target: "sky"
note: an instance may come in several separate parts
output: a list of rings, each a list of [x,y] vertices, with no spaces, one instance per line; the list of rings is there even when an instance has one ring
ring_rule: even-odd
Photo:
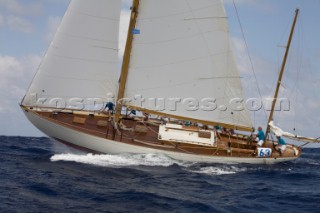
[[[236,56],[238,67],[243,84],[245,93],[247,97],[259,98],[261,93],[262,98],[273,97],[274,90],[283,56],[286,43],[294,16],[295,9],[300,8],[301,12],[298,20],[297,27],[284,76],[280,96],[290,100],[290,111],[282,111],[275,114],[275,123],[285,130],[299,134],[315,137],[320,137],[320,95],[319,91],[320,75],[320,43],[318,39],[320,32],[320,15],[318,11],[320,0],[234,0],[240,19],[242,30],[241,30],[235,7],[232,0],[225,0],[225,5],[228,17],[234,52]],[[0,135],[39,136],[43,135],[26,119],[19,106],[21,100],[25,94],[27,89],[56,30],[69,3],[69,0],[0,0]],[[120,53],[123,53],[126,36],[127,22],[129,15],[130,0],[124,0],[122,10],[122,20],[120,30]],[[267,121],[265,112],[261,110],[250,114],[255,126],[266,126]]]

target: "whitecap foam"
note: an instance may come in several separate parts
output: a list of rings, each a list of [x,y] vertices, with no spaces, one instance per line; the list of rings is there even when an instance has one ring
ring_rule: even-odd
[[[246,168],[240,168],[232,166],[230,167],[220,166],[222,167],[215,166],[217,167],[211,166],[207,166],[209,167],[204,167],[194,170],[188,170],[191,172],[203,174],[212,175],[226,175],[235,174],[241,172],[243,172],[247,170]]]
[[[171,166],[175,164],[182,166],[184,165],[184,163],[174,160],[164,155],[158,154],[130,154],[110,155],[106,154],[100,155],[88,154],[84,155],[72,154],[57,154],[51,157],[52,162],[62,161],[75,162],[93,165],[107,167],[119,167],[142,166],[158,166],[167,167]]]

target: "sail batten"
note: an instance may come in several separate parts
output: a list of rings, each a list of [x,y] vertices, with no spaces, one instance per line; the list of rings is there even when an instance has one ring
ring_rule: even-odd
[[[252,123],[248,112],[242,104],[243,110],[235,109],[232,104],[233,99],[244,99],[241,82],[231,47],[231,40],[229,34],[229,29],[223,3],[221,0],[165,0],[161,1],[151,0],[140,0],[139,14],[135,26],[140,32],[134,36],[125,95],[128,99],[132,100],[138,96],[147,101],[140,103],[133,104],[133,106],[140,107],[146,110],[152,110],[152,106],[147,103],[153,100],[167,102],[173,99],[177,101],[174,110],[166,108],[162,109],[161,113],[175,117],[188,118],[201,121],[207,121],[251,128]],[[211,106],[216,109],[207,109]],[[211,102],[207,103],[210,98]],[[222,78],[214,78],[216,76]]]
[[[95,104],[106,103],[117,90],[118,71],[119,31],[121,4],[121,0],[93,0],[89,1],[85,0],[75,0],[71,1],[59,28],[36,74],[24,100],[23,104],[27,106],[31,106],[39,104],[38,100],[46,100],[41,102],[41,107],[51,107],[54,100],[51,104],[49,100],[56,99],[62,100],[67,103],[73,98],[82,99],[84,104],[87,104],[87,100],[95,99]]]

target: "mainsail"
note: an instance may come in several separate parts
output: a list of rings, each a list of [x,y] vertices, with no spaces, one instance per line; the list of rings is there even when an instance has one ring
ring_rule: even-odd
[[[140,0],[136,25],[133,31],[134,36],[128,75],[125,92],[125,97],[133,100],[138,97],[145,98],[145,102],[135,101],[129,102],[130,106],[149,110],[158,111],[165,114],[204,121],[210,121],[248,128],[253,126],[248,112],[243,105],[244,97],[240,78],[232,50],[226,14],[222,0]],[[158,106],[164,102],[165,106]]]
[[[42,100],[36,105],[47,106],[55,105],[49,101],[52,100],[62,99],[67,103],[73,98],[83,99],[84,103],[91,102],[87,99],[95,99],[95,104],[104,102],[109,98],[110,94],[115,94],[117,89],[118,73],[118,56],[119,28],[121,4],[121,0],[77,0],[71,2],[59,28],[43,60],[23,102],[23,105],[34,106],[36,100]]]

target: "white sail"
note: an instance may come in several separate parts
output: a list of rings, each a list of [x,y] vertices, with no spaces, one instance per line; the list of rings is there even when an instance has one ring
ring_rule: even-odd
[[[121,0],[72,0],[57,32],[44,58],[23,102],[24,105],[35,105],[35,101],[38,101],[37,105],[46,106],[55,105],[54,101],[50,104],[50,100],[62,99],[67,103],[72,99],[77,98],[77,100],[83,99],[84,103],[91,102],[87,99],[95,99],[96,103],[104,102],[109,98],[110,93],[115,94],[117,89],[118,75],[118,52],[119,28],[121,4]]]
[[[269,124],[271,132],[277,136],[281,137],[285,137],[293,140],[300,141],[316,143],[320,143],[320,138],[315,139],[315,138],[301,136],[287,132],[283,131],[281,128],[276,126],[272,120]]]
[[[239,101],[244,98],[240,79],[232,50],[226,14],[222,0],[140,0],[136,28],[133,33],[134,35],[130,66],[126,88],[125,96],[132,100],[140,95],[146,102],[134,101],[129,104],[151,110],[159,110],[167,114],[202,120],[252,127],[251,119],[247,110],[243,108]],[[154,99],[158,99],[158,105],[154,104]],[[160,106],[164,101],[166,107]]]

